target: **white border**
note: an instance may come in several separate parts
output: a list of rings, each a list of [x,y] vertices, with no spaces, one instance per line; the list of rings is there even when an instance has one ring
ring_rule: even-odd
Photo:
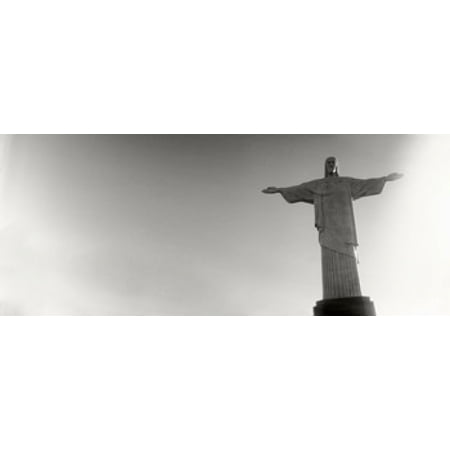
[[[0,445],[9,449],[146,449],[225,449],[272,448],[355,449],[448,448],[446,405],[449,401],[447,347],[449,335],[448,319],[330,318],[47,318],[3,318],[0,339],[3,343],[1,379],[2,391]]]

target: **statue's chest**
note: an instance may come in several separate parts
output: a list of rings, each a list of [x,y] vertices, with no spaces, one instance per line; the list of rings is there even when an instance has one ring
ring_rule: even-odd
[[[324,213],[339,216],[351,214],[352,206],[351,194],[349,186],[345,183],[341,183],[325,182],[321,188],[321,202]]]
[[[332,182],[324,181],[319,187],[319,194],[325,197],[350,197],[350,189],[347,183],[341,182]]]

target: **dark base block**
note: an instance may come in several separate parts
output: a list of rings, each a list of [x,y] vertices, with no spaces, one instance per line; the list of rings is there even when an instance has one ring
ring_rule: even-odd
[[[314,316],[376,316],[376,313],[374,304],[369,297],[349,297],[347,298],[331,299],[318,301],[314,309]]]

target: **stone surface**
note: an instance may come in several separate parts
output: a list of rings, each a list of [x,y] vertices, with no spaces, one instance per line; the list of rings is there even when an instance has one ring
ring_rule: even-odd
[[[331,299],[318,301],[314,309],[314,316],[375,316],[376,314],[374,303],[370,299],[369,297],[346,297],[348,298]]]
[[[323,291],[322,295],[324,299],[358,297],[363,296],[361,289],[359,280],[357,262],[356,258],[348,255],[336,252],[325,247],[322,247],[322,277]]]
[[[376,315],[373,303],[366,297],[362,295],[357,266],[358,262],[356,251],[358,244],[355,219],[353,205],[353,201],[365,197],[380,194],[383,190],[386,182],[395,181],[401,178],[402,174],[394,173],[383,177],[367,179],[360,179],[339,176],[338,163],[336,157],[328,157],[325,163],[325,177],[290,187],[280,188],[272,186],[262,190],[266,194],[280,194],[289,203],[295,203],[302,202],[314,205],[315,217],[315,225],[319,234],[319,242],[322,248],[322,266],[323,298],[340,298],[336,300],[325,300],[316,304],[315,315]]]

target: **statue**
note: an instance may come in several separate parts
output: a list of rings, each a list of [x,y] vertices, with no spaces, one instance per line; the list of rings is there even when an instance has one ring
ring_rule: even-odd
[[[358,263],[356,251],[358,244],[353,207],[353,201],[363,197],[380,194],[383,190],[386,182],[394,181],[399,179],[404,175],[393,173],[385,177],[364,180],[347,177],[340,177],[338,163],[336,157],[329,157],[325,163],[325,178],[315,180],[295,186],[284,188],[269,187],[262,192],[266,194],[281,194],[288,203],[306,202],[315,206],[315,226],[319,233],[319,240],[322,251],[322,276],[324,301],[343,299],[368,299],[362,296],[357,266]],[[373,314],[354,314],[358,315],[375,315]],[[326,315],[338,315],[336,314],[322,314]]]

